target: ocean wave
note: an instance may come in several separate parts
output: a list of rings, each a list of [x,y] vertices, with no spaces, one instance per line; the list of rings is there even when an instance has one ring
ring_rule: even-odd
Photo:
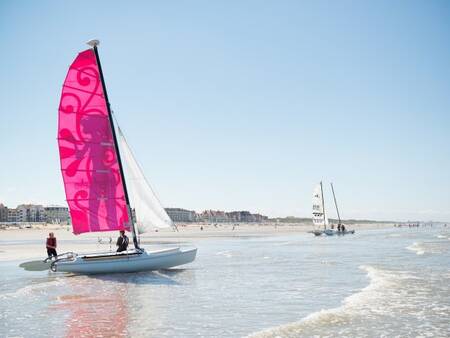
[[[415,242],[411,245],[406,247],[406,249],[414,252],[418,255],[422,255],[425,254],[425,246],[424,248],[423,243]]]
[[[216,255],[223,256],[228,257],[226,258],[231,258],[232,256],[232,255],[230,251],[219,251],[221,252],[217,252]]]
[[[366,271],[370,281],[366,287],[344,299],[341,306],[336,308],[320,310],[309,315],[296,322],[267,329],[252,334],[247,337],[262,338],[312,336],[318,336],[322,337],[333,336],[371,336],[375,330],[379,329],[378,325],[384,325],[379,321],[379,317],[385,316],[390,317],[397,311],[401,312],[405,303],[403,299],[405,295],[403,291],[405,285],[414,280],[423,280],[407,271],[390,271],[370,266],[360,266],[362,270]],[[389,328],[385,327],[384,332],[389,333]],[[371,326],[370,321],[376,323]],[[391,324],[383,324],[387,326]]]
[[[352,311],[350,311],[352,306],[365,301],[366,298],[370,298],[371,291],[387,286],[385,280],[382,275],[378,274],[376,268],[368,266],[361,266],[360,268],[366,271],[370,281],[369,285],[358,292],[346,298],[340,307],[321,310],[310,314],[299,321],[284,325],[268,329],[252,334],[247,337],[252,338],[286,337],[296,337],[302,334],[310,331],[317,327],[336,325],[345,321]]]
[[[447,242],[436,240],[432,241],[418,242],[414,242],[412,245],[406,247],[406,250],[407,249],[414,252],[418,255],[431,254],[441,254],[445,253],[450,250],[450,247]]]
[[[61,285],[62,281],[59,279],[45,282],[41,282],[28,285],[20,288],[13,292],[9,292],[1,294],[0,295],[0,299],[5,299],[22,297],[27,296],[37,291],[47,290],[49,288]]]

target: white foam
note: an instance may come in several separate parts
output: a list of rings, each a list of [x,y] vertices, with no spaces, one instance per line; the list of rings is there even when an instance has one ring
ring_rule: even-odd
[[[418,255],[422,255],[425,254],[425,249],[422,243],[415,242],[411,245],[406,247],[406,249],[407,249],[414,252]]]
[[[13,292],[3,293],[5,294],[0,294],[0,299],[16,298],[19,297],[27,296],[36,291],[39,291],[47,289],[53,287],[61,285],[62,281],[58,279],[46,282],[33,284],[25,286]]]
[[[231,252],[229,251],[219,251],[221,252],[217,252],[216,255],[219,255],[224,256],[228,258],[231,258],[232,256]]]
[[[306,333],[310,330],[323,327],[335,326],[349,322],[352,317],[358,316],[362,316],[367,318],[372,315],[370,312],[385,312],[384,304],[380,304],[379,300],[384,298],[383,291],[396,288],[400,285],[396,279],[401,279],[414,277],[402,272],[397,272],[395,280],[392,273],[370,266],[360,266],[360,268],[366,271],[371,283],[358,292],[344,299],[340,307],[329,309],[324,309],[310,314],[299,321],[254,333],[248,336],[253,338],[280,337],[296,337]]]

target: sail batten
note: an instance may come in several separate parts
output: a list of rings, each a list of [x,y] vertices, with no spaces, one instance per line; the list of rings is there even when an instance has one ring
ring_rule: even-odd
[[[125,196],[124,182],[122,181],[117,151],[114,145],[113,135],[104,92],[101,81],[99,68],[94,51],[89,49],[78,54],[68,71],[62,90],[61,99],[59,107],[58,140],[61,168],[67,201],[69,206],[72,222],[73,232],[77,234],[88,232],[123,230],[129,230],[129,219]]]

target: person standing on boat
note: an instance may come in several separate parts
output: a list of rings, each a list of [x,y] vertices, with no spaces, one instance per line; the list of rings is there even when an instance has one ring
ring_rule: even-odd
[[[120,233],[120,235],[117,240],[116,246],[118,247],[117,252],[121,252],[126,251],[129,243],[129,240],[125,233],[125,231],[121,230]]]
[[[55,237],[53,232],[51,232],[50,231],[49,236],[46,241],[46,246],[48,257],[48,258],[55,257],[56,259],[57,255],[56,249],[57,245],[57,242],[56,237]]]

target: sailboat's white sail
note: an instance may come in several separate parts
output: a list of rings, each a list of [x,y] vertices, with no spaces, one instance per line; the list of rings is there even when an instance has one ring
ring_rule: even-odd
[[[328,225],[328,220],[324,215],[322,196],[322,191],[321,184],[318,184],[315,188],[313,192],[313,196],[312,201],[313,202],[312,219],[314,226],[324,226]]]
[[[135,159],[131,150],[126,141],[125,137],[118,127],[119,143],[121,148],[122,160],[125,165],[125,169],[126,182],[130,195],[132,206],[135,210],[137,229],[139,233],[149,232],[152,228],[168,228],[174,226],[172,221],[162,206],[160,202],[144,175],[139,165]]]

